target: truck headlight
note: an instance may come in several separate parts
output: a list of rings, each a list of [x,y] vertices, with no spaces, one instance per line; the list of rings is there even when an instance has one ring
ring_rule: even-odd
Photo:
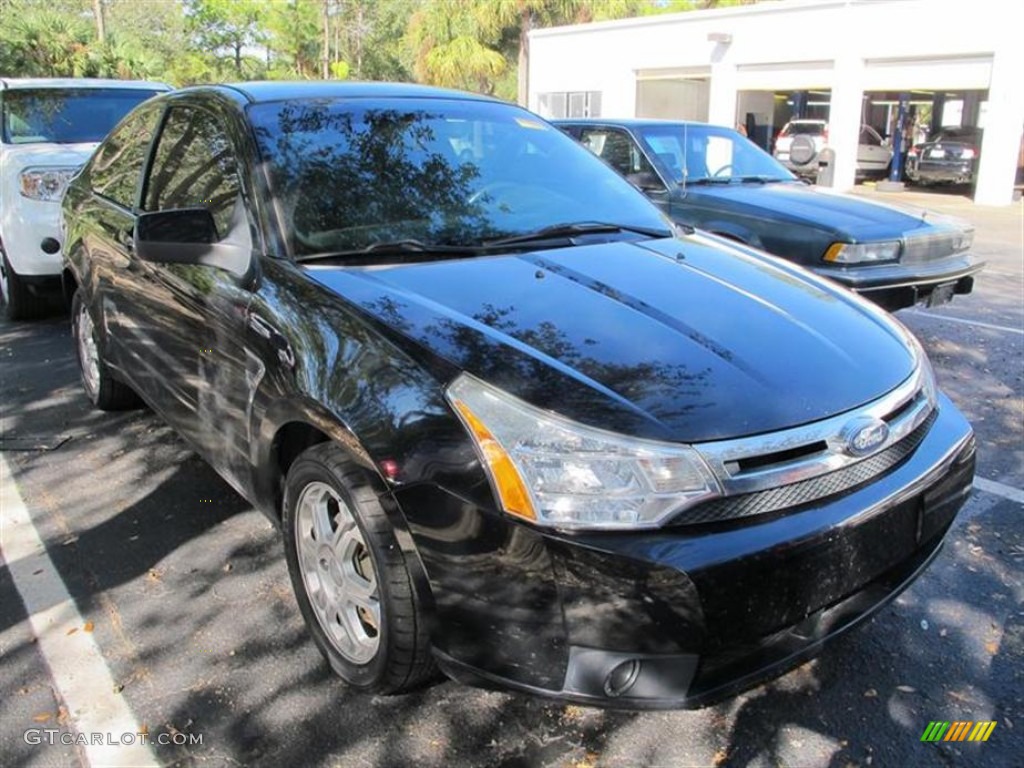
[[[39,201],[59,202],[63,195],[70,181],[78,172],[78,167],[37,167],[23,169],[20,174],[20,191],[22,196]]]
[[[721,492],[717,480],[696,450],[688,446],[627,437],[577,423],[532,406],[465,373],[448,386],[447,397],[473,439],[496,496],[505,512],[540,525],[562,528],[629,529],[656,527],[683,509]]]
[[[865,243],[834,243],[829,247],[824,256],[825,261],[834,263],[847,264],[873,263],[895,261],[900,254],[901,244],[898,240],[887,242]]]

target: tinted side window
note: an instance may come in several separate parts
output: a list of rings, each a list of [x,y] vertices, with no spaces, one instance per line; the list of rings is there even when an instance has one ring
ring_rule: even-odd
[[[105,140],[97,152],[90,169],[90,180],[94,192],[127,208],[135,208],[138,185],[161,110],[147,108],[131,117]]]
[[[619,131],[603,129],[584,129],[580,135],[580,142],[592,152],[606,161],[621,174],[628,177],[638,173],[653,173],[653,169],[637,146],[628,135]]]
[[[153,211],[203,207],[211,211],[217,226],[218,235],[222,240],[235,225],[241,204],[237,159],[230,140],[215,116],[205,110],[189,107],[172,107],[160,135],[146,188],[144,210]]]

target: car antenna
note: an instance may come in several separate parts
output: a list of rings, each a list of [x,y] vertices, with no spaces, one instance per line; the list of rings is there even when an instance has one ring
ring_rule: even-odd
[[[683,135],[684,139],[683,143],[681,160],[682,178],[681,184],[682,190],[682,198],[685,198],[687,193],[687,187],[686,185],[688,173],[688,165],[687,161],[688,153],[688,122],[683,122]]]

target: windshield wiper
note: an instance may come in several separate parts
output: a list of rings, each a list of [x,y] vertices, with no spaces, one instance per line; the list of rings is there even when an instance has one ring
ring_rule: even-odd
[[[695,185],[705,185],[728,184],[731,182],[731,177],[725,176],[719,177],[701,177],[690,179],[685,179],[679,183],[684,186]]]
[[[651,228],[601,222],[579,222],[558,224],[542,228],[532,232],[483,241],[482,247],[487,248],[501,247],[554,239],[568,239],[583,235],[611,233],[632,233],[651,238],[663,238],[672,236],[672,232],[668,229],[662,230]]]
[[[745,175],[747,176],[732,177],[732,181],[742,183],[759,183],[763,184],[772,183],[776,183],[786,181],[784,178],[762,175]]]
[[[425,256],[454,257],[466,257],[480,255],[485,249],[473,246],[460,246],[437,244],[430,244],[414,239],[399,240],[374,243],[363,248],[304,255],[296,258],[296,262],[304,262],[335,259],[345,260],[350,262],[365,260],[369,257],[392,255],[417,254]]]

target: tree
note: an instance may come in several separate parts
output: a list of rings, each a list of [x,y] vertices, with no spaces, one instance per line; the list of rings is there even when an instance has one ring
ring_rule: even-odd
[[[4,71],[23,76],[50,77],[79,77],[97,74],[89,56],[89,46],[92,36],[91,26],[81,17],[25,3],[4,8],[0,26],[0,64]]]
[[[316,77],[319,68],[317,64],[320,59],[320,48],[318,41],[321,35],[321,0],[290,0],[289,2],[273,4],[265,20],[265,42],[273,57],[269,73],[271,77],[304,79]]]
[[[426,0],[411,18],[405,40],[414,55],[413,71],[417,80],[431,84],[493,93],[496,80],[508,67],[505,58],[495,49],[497,28],[488,29],[481,24],[478,13],[468,11],[474,8],[461,0]]]
[[[258,0],[186,0],[185,12],[189,20],[191,29],[201,50],[216,51],[227,49],[231,50],[236,77],[243,78],[242,62],[244,50],[263,42],[263,30],[262,21],[266,5]]]

